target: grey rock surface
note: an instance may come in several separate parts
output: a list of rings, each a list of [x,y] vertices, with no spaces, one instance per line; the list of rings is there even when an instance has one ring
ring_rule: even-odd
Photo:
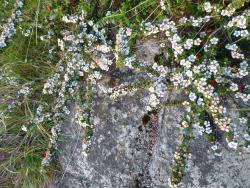
[[[176,108],[164,109],[149,114],[144,110],[147,103],[147,92],[138,90],[130,96],[125,96],[115,101],[103,96],[101,92],[96,96],[92,114],[92,119],[94,126],[94,135],[91,139],[91,149],[88,156],[84,156],[82,152],[82,139],[83,131],[81,127],[74,122],[74,116],[76,108],[72,106],[71,114],[63,126],[64,140],[66,141],[60,145],[63,152],[60,156],[60,161],[65,172],[58,185],[60,187],[87,187],[91,188],[104,187],[165,187],[167,183],[170,172],[171,163],[178,140],[179,133],[177,125],[183,114],[183,110]],[[128,79],[122,72],[120,78]]]
[[[154,64],[155,60],[153,59],[158,55],[159,55],[164,52],[163,51],[159,45],[159,41],[153,39],[149,39],[151,40],[144,41],[140,44],[137,44],[138,51],[137,49],[136,55],[139,60],[139,62],[145,65],[150,65]]]
[[[186,170],[186,176],[184,176],[182,188],[242,188],[246,188],[250,187],[250,181],[249,177],[250,171],[250,153],[246,153],[242,154],[229,148],[227,143],[222,133],[218,142],[221,156],[216,156],[214,151],[211,148],[213,145],[207,141],[207,140],[204,136],[200,136],[195,139],[191,144],[190,148],[192,156],[192,159],[188,161],[188,167]],[[233,121],[233,125],[237,125],[239,117],[239,113],[231,109],[237,108],[233,104],[231,100],[228,105],[229,109],[228,113]],[[237,131],[238,135],[234,135],[239,143],[244,141],[243,135],[246,131],[246,126],[234,126]]]
[[[211,148],[212,145],[203,137],[201,137],[192,142],[191,147],[192,159],[188,161],[188,166],[189,166],[186,170],[186,174],[183,179],[182,188],[246,188],[250,187],[250,182],[249,178],[250,170],[250,155],[248,154],[240,155],[231,150],[225,145],[222,146],[222,156],[216,156]]]
[[[130,70],[125,70],[121,71],[111,71],[99,82],[91,115],[91,119],[94,126],[94,133],[91,139],[91,147],[89,155],[85,156],[82,149],[83,134],[84,130],[74,120],[74,115],[77,109],[73,103],[71,113],[65,121],[62,131],[64,134],[61,140],[59,157],[63,171],[63,175],[58,180],[56,187],[61,188],[164,188],[168,187],[168,182],[171,172],[171,165],[177,146],[180,142],[181,131],[178,124],[184,114],[184,110],[181,106],[167,107],[148,113],[145,109],[148,102],[148,92],[141,90],[135,91],[116,100],[112,100],[104,94],[102,88],[119,86],[121,84],[127,84],[148,78],[143,74],[134,72]],[[250,188],[250,156],[248,153],[240,155],[228,148],[223,135],[219,141],[222,156],[216,156],[214,151],[211,149],[211,145],[204,136],[200,136],[192,141],[190,150],[192,155],[191,159],[187,161],[187,168],[182,184],[178,187],[185,188]],[[160,48],[154,41],[150,40],[137,52],[137,56],[144,65],[152,65],[154,62],[154,57],[161,54]],[[179,91],[171,91],[165,99],[170,101],[181,101],[185,96]],[[229,115],[237,122],[239,114],[232,110]],[[239,127],[239,133],[244,132],[243,127]],[[167,58],[166,54],[163,55]]]
[[[82,149],[83,129],[73,121],[76,108],[72,105],[71,114],[65,123],[63,128],[64,136],[64,141],[61,146],[63,152],[60,156],[60,161],[65,172],[59,182],[57,186],[61,188],[113,188],[155,187],[159,188],[167,187],[171,169],[171,164],[176,147],[180,141],[179,140],[180,133],[178,123],[181,119],[184,113],[183,109],[179,107],[164,108],[149,114],[144,110],[147,103],[147,92],[139,90],[128,96],[124,96],[115,101],[104,96],[101,92],[97,92],[92,113],[92,119],[94,126],[94,135],[91,139],[91,149],[88,156],[83,155]],[[211,148],[212,145],[203,137],[199,137],[191,143],[191,151],[192,157],[188,162],[188,167],[182,183],[179,187],[186,188],[245,188],[250,187],[250,182],[249,178],[250,170],[250,154],[239,155],[228,148],[225,141],[221,140],[222,156],[216,156]],[[123,72],[115,72],[113,76],[119,74],[119,78],[116,82],[126,81],[128,78]],[[234,121],[238,118],[237,113],[233,113]],[[142,78],[139,74],[133,78],[139,79]],[[173,93],[169,98],[175,100]]]

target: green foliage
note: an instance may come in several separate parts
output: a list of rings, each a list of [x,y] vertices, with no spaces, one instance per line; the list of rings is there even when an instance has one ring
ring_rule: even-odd
[[[147,20],[152,16],[150,12],[149,11],[155,10],[157,11],[153,14],[155,15],[159,14],[160,11],[158,5],[156,1],[147,0],[141,1],[136,1],[126,0],[126,1],[122,3],[121,8],[118,10],[114,12],[113,11],[111,15],[107,15],[100,19],[97,23],[100,27],[103,27],[109,24],[115,25],[117,27],[138,27],[138,23],[139,24],[143,21]]]
[[[0,51],[0,71],[5,75],[9,77],[13,77],[19,86],[11,85],[6,85],[5,81],[1,79],[0,86],[0,95],[6,100],[0,102],[0,107],[1,111],[7,111],[10,102],[18,99],[20,102],[11,112],[5,114],[0,120],[0,155],[6,155],[6,159],[0,162],[0,185],[4,187],[39,187],[49,180],[53,175],[57,168],[54,164],[47,168],[41,167],[41,163],[47,149],[50,135],[49,133],[53,124],[49,124],[37,125],[30,123],[30,119],[34,116],[36,109],[39,104],[46,104],[50,103],[50,97],[46,98],[41,94],[44,82],[54,69],[53,65],[48,63],[49,59],[47,53],[49,47],[44,45],[40,40],[37,40],[36,29],[39,34],[43,33],[42,27],[44,16],[47,15],[46,2],[39,6],[39,1],[26,1],[24,7],[22,21],[18,27],[31,29],[32,33],[30,37],[25,37],[19,30],[8,46],[4,49]],[[33,94],[19,99],[18,98],[18,92],[23,84],[34,84]],[[39,16],[37,20],[31,20],[35,17],[34,10],[38,10]],[[27,133],[21,130],[22,125],[27,127]],[[14,4],[9,1],[10,5]]]
[[[42,95],[43,85],[54,71],[56,69],[55,64],[63,54],[59,54],[52,51],[48,53],[49,49],[57,49],[57,39],[63,28],[68,27],[69,30],[76,30],[73,26],[66,26],[61,21],[62,16],[66,14],[75,14],[84,11],[87,15],[87,20],[92,20],[100,27],[107,29],[113,37],[118,29],[122,27],[130,27],[133,31],[129,43],[133,53],[137,49],[136,44],[138,38],[144,37],[143,32],[138,29],[141,23],[148,22],[154,23],[163,18],[170,17],[175,20],[183,16],[191,16],[201,15],[202,5],[204,1],[200,1],[200,5],[191,0],[165,0],[166,10],[162,10],[159,6],[159,1],[149,0],[66,0],[40,1],[26,0],[22,17],[23,21],[18,26],[17,34],[10,40],[8,45],[4,50],[0,50],[0,71],[9,77],[13,77],[18,84],[14,85],[6,84],[5,80],[0,80],[0,110],[6,112],[11,102],[18,99],[20,103],[15,106],[14,110],[5,114],[0,120],[0,154],[6,155],[6,159],[0,161],[0,185],[4,187],[26,187],[30,188],[42,186],[56,171],[58,167],[54,163],[49,167],[41,167],[41,163],[46,153],[51,135],[50,130],[57,122],[47,122],[40,124],[31,123],[30,121],[35,114],[38,105],[43,104],[47,109],[44,110],[51,110],[53,102],[52,97]],[[174,183],[179,183],[184,174],[185,164],[189,148],[189,143],[193,136],[191,131],[188,126],[181,144],[178,148],[180,155],[180,159],[174,161],[172,174]],[[86,115],[84,122],[91,124],[89,117],[93,98],[93,92],[88,82],[86,87],[80,91],[82,98],[87,100],[77,99],[75,102],[85,104]],[[224,28],[219,26],[222,24],[221,18],[214,21],[204,26],[207,32],[213,37],[213,29],[217,27],[219,31],[223,31],[223,37],[227,38],[232,41],[231,36],[234,30],[225,32]],[[9,0],[9,6],[4,6],[5,0],[0,0],[0,22],[5,23],[7,19],[11,14],[15,0]],[[216,48],[201,58],[197,63],[201,63],[204,58],[221,58],[225,52]],[[152,83],[147,80],[143,80],[130,85],[125,89],[144,89],[149,87]],[[19,98],[18,91],[26,84],[32,84],[32,95],[30,95]],[[230,3],[232,1],[220,1],[230,5],[227,7],[239,9],[245,4],[250,2],[246,0],[237,0]],[[199,119],[209,119],[207,116],[208,110],[201,107],[192,106],[192,111],[199,113]],[[182,101],[167,101],[160,104],[156,109],[167,107],[183,106]],[[135,63],[135,67],[142,72],[150,73],[154,75],[160,74],[151,67],[153,66],[141,67]],[[220,84],[216,91],[221,96],[225,96],[229,95],[228,85],[224,84]],[[88,142],[93,133],[93,129],[90,125],[85,128],[84,142]],[[195,38],[197,33],[189,32],[188,24],[187,27],[181,29],[181,33],[190,38]],[[116,68],[123,68],[125,58],[121,54],[119,59],[116,63]],[[53,31],[47,43],[42,42],[38,37],[46,34]],[[163,56],[158,56],[156,62],[160,65],[166,65],[167,63]],[[232,62],[225,58],[220,62],[224,67],[232,66]],[[208,134],[208,140],[214,143],[217,139],[215,134]],[[25,37],[21,31],[30,30],[32,35]],[[230,141],[233,138],[232,131],[225,135]],[[243,113],[248,112],[250,108],[242,108],[238,110]],[[28,130],[24,133],[21,129],[22,126],[26,126]],[[248,118],[248,130],[250,133],[250,121]],[[175,61],[173,57],[170,57],[169,62]],[[86,60],[91,58],[86,55]],[[179,66],[175,68],[179,71]],[[196,55],[200,56],[199,51]],[[247,44],[242,44],[248,47]],[[214,17],[219,16],[215,14]]]
[[[3,24],[1,23],[6,23],[7,21],[7,20],[11,14],[12,12],[16,1],[14,0],[10,0],[8,1],[4,0],[0,0],[0,23]],[[0,32],[2,31],[0,26]]]

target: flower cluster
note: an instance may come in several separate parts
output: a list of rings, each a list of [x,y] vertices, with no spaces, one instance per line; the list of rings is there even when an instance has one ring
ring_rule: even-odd
[[[213,19],[212,15],[207,15],[203,17],[197,17],[181,18],[176,22],[166,19],[159,23],[144,23],[142,30],[145,36],[155,36],[159,34],[164,34],[171,45],[172,53],[178,68],[161,65],[155,63],[151,66],[155,71],[159,73],[160,77],[155,77],[149,74],[150,78],[157,80],[147,89],[150,93],[146,110],[150,111],[163,102],[167,95],[167,83],[164,77],[170,77],[170,81],[175,87],[179,87],[188,91],[189,99],[191,101],[185,104],[189,112],[195,113],[191,105],[197,105],[198,109],[205,111],[210,114],[210,118],[213,120],[213,124],[223,131],[228,132],[232,131],[231,125],[233,121],[228,117],[226,107],[222,105],[222,101],[218,92],[218,88],[227,86],[227,91],[233,91],[236,99],[242,99],[243,103],[249,101],[249,94],[243,92],[248,90],[249,86],[233,82],[234,78],[245,78],[248,74],[248,60],[239,46],[236,41],[230,44],[225,45],[225,50],[230,50],[232,59],[236,59],[241,61],[239,67],[224,66],[221,59],[217,59],[216,54],[214,56],[214,51],[220,46],[221,38],[214,33],[210,34],[205,31],[200,30],[198,34],[193,38],[187,37],[178,32],[179,28],[187,25],[195,28],[199,27]],[[241,29],[232,32],[234,37],[246,38],[249,34],[247,26],[247,17],[249,16],[245,11],[242,15],[238,15],[234,17],[225,24],[225,28],[229,30],[233,27]],[[126,29],[122,28],[117,36],[117,44],[116,48],[126,56],[129,54],[128,38],[130,34],[126,35]],[[230,17],[236,12],[232,9],[221,9],[207,2],[204,5],[204,10],[208,13],[216,13]],[[198,135],[202,135],[205,131],[208,135],[214,133],[209,120],[204,121],[204,126],[197,120],[193,125],[193,130],[198,131]],[[139,70],[131,62],[136,61],[136,55],[124,59],[125,63],[129,68]],[[128,91],[123,90],[115,91],[112,96],[125,95]],[[232,149],[239,145],[231,143]],[[201,58],[201,54],[204,54],[204,58]],[[185,128],[189,124],[183,124]],[[218,150],[217,144],[214,150]]]
[[[157,107],[157,106],[167,98],[169,93],[166,84],[166,80],[162,77],[158,77],[160,78],[155,78],[154,82],[153,83],[148,89],[148,90],[150,94],[148,98],[148,106],[146,108],[147,111],[150,111]]]
[[[23,1],[21,0],[17,0],[16,4],[11,16],[8,18],[7,23],[2,26],[3,30],[0,36],[0,49],[5,48],[7,44],[6,45],[7,40],[11,38],[16,32],[15,26],[15,22],[17,22],[17,20],[20,16],[22,12],[21,13],[20,7],[21,9],[23,5]]]
[[[61,32],[63,37],[57,40],[59,49],[65,54],[57,64],[55,72],[47,81],[44,85],[43,94],[55,96],[55,99],[53,109],[53,113],[50,118],[59,120],[58,123],[57,128],[53,129],[51,140],[51,146],[56,146],[57,133],[60,133],[60,125],[64,117],[71,113],[67,104],[67,100],[74,101],[78,104],[78,111],[75,115],[75,122],[84,127],[86,133],[92,132],[93,127],[94,128],[89,120],[88,113],[91,103],[91,97],[88,93],[92,93],[98,80],[102,79],[101,71],[108,71],[110,66],[113,64],[112,49],[109,45],[109,42],[106,38],[104,29],[100,30],[90,21],[85,20],[84,14],[79,15],[69,16],[64,16],[61,20],[67,24],[73,24],[77,27],[77,31],[72,32],[67,30]],[[86,139],[83,143],[83,151],[86,156],[91,144],[90,141],[90,135],[86,135]],[[90,60],[85,58],[83,52],[86,53],[92,54],[92,59]],[[83,85],[79,81],[79,79],[83,79],[87,81]],[[91,27],[91,31],[87,30]]]
[[[185,138],[174,159],[173,170],[173,175],[183,176],[184,162],[188,155],[188,143],[192,132],[197,136],[203,135],[214,136],[214,126],[223,131],[229,133],[233,131],[232,120],[228,117],[227,110],[221,99],[220,87],[224,87],[226,91],[233,92],[235,98],[240,99],[244,102],[249,101],[249,86],[245,83],[243,87],[237,79],[244,79],[248,74],[248,61],[247,57],[238,41],[225,41],[220,38],[220,32],[224,29],[229,30],[233,37],[240,41],[247,38],[249,34],[247,16],[246,11],[239,15],[234,15],[236,10],[222,9],[206,1],[204,8],[206,15],[202,17],[183,17],[176,21],[165,19],[160,22],[150,23],[143,23],[138,30],[143,32],[143,36],[154,37],[163,36],[165,42],[160,43],[161,51],[169,47],[168,56],[174,61],[168,65],[155,62],[150,67],[154,72],[147,71],[147,77],[152,81],[147,89],[149,93],[147,100],[148,104],[145,110],[150,111],[160,107],[160,105],[168,100],[169,86],[184,90],[188,97],[184,104],[187,114],[181,124],[182,130]],[[38,124],[48,120],[56,119],[57,124],[52,130],[50,143],[46,157],[42,163],[47,165],[51,156],[50,149],[55,148],[63,117],[71,113],[67,102],[73,100],[77,105],[77,112],[75,116],[75,122],[82,126],[86,132],[83,144],[83,152],[86,156],[91,146],[90,139],[94,129],[89,119],[92,101],[92,96],[97,86],[114,100],[121,96],[133,93],[137,88],[126,85],[120,85],[113,88],[103,88],[98,82],[115,62],[117,66],[122,61],[125,67],[139,71],[149,65],[137,64],[137,56],[131,51],[130,39],[135,30],[130,28],[119,28],[115,41],[109,41],[104,29],[100,29],[94,22],[85,19],[85,14],[63,16],[62,21],[66,24],[75,26],[73,30],[61,30],[61,38],[57,39],[59,49],[63,55],[56,65],[55,70],[44,85],[43,95],[53,95],[55,99],[50,113],[43,111],[43,107],[39,107],[33,122]],[[214,19],[213,14],[225,15],[225,27],[213,33],[207,31],[205,26]],[[231,57],[220,58],[215,51],[220,48],[231,53]],[[193,36],[180,31],[187,26],[197,32]],[[239,145],[234,139],[227,142],[230,148],[237,149]],[[228,60],[239,61],[239,66],[227,66]],[[219,143],[215,142],[212,148],[219,157]],[[43,37],[45,43],[53,37],[54,33],[50,31],[47,36]],[[170,184],[177,184],[180,180],[173,176]],[[249,134],[244,133],[245,140],[250,140]],[[160,1],[161,6],[164,11],[164,1]],[[221,46],[222,41],[226,43],[225,47]],[[26,93],[25,88],[19,93]],[[204,118],[203,113],[209,114]],[[228,22],[227,17],[231,17]],[[85,79],[85,83],[80,82]],[[175,170],[181,166],[180,170]]]
[[[160,6],[162,10],[166,10],[166,6],[164,0],[160,0]]]
[[[241,15],[239,16],[233,17],[231,21],[229,21],[227,25],[229,28],[234,26],[241,29],[246,29],[247,25],[247,20],[245,16]]]
[[[206,31],[202,31],[202,24],[206,24],[212,20],[213,16],[207,15],[203,17],[192,17],[188,18],[184,17],[176,22],[167,19],[159,23],[144,23],[144,30],[146,36],[154,36],[158,34],[165,34],[171,45],[171,52],[170,56],[174,57],[175,61],[174,67],[170,67],[159,65],[153,65],[154,70],[171,70],[169,75],[167,71],[160,76],[170,76],[170,84],[186,90],[188,94],[189,102],[184,103],[187,109],[187,112],[200,117],[200,113],[205,112],[209,114],[205,121],[198,118],[193,118],[192,128],[196,135],[202,135],[204,132],[212,136],[214,132],[211,123],[216,127],[225,132],[233,132],[232,120],[228,116],[227,108],[222,104],[221,93],[222,89],[233,94],[236,99],[241,99],[244,103],[249,101],[249,86],[234,78],[245,79],[249,75],[248,70],[249,57],[241,48],[239,41],[246,39],[249,35],[248,20],[249,16],[244,10],[241,15],[237,15],[228,21],[225,19],[225,28],[231,32],[232,36],[239,39],[225,45],[224,56],[229,49],[231,53],[231,57],[224,57],[222,58],[218,56],[216,50],[222,48],[220,36],[216,34],[219,30],[211,34]],[[230,17],[234,15],[235,10],[231,9],[220,9],[206,1],[204,8],[207,13],[220,14]],[[194,38],[190,38],[190,35],[186,36],[179,32],[179,28],[185,27],[186,25],[194,27],[201,27],[198,34],[196,32]],[[158,95],[159,91],[150,93],[149,104],[155,107],[162,102]],[[229,148],[237,149],[240,145],[235,141],[228,141]],[[228,58],[233,62],[239,61],[239,66],[228,66]],[[189,123],[184,120],[181,124],[183,128],[189,128]],[[218,145],[213,150],[218,151]],[[248,138],[248,133],[243,137]],[[220,152],[215,155],[221,156]],[[204,121],[204,128],[201,122]],[[151,111],[151,108],[146,109]]]
[[[119,28],[118,34],[116,36],[116,48],[117,52],[119,52],[123,54],[121,55],[127,56],[129,54],[130,50],[130,48],[128,44],[128,37],[131,36],[132,30],[129,28],[125,29],[121,28],[120,30]]]
[[[48,165],[52,155],[51,148],[57,149],[57,140],[61,131],[63,119],[71,113],[70,103],[74,102],[76,110],[74,117],[75,122],[84,128],[83,154],[87,155],[91,146],[91,137],[95,128],[90,120],[93,97],[98,88],[106,95],[115,100],[121,96],[131,94],[140,87],[123,84],[113,87],[101,87],[100,81],[107,72],[115,66],[120,68],[126,65],[126,69],[133,69],[139,72],[141,71],[150,82],[143,87],[148,91],[147,104],[144,111],[151,111],[161,107],[164,103],[168,102],[170,90],[183,92],[186,98],[182,104],[187,110],[181,122],[182,142],[174,156],[172,175],[170,184],[175,185],[179,183],[185,168],[185,160],[189,158],[188,151],[189,141],[195,136],[205,135],[213,140],[212,150],[220,157],[219,146],[215,131],[219,130],[234,136],[228,140],[228,148],[237,149],[242,146],[236,138],[238,134],[233,121],[229,116],[225,99],[229,96],[235,98],[239,104],[250,102],[250,87],[247,82],[249,74],[248,70],[249,56],[245,46],[249,39],[249,26],[250,10],[237,12],[237,8],[218,6],[207,1],[202,6],[203,16],[192,16],[175,19],[165,19],[161,21],[149,22],[142,22],[138,28],[119,28],[113,41],[109,39],[105,29],[101,28],[91,20],[87,20],[85,13],[62,16],[61,20],[66,29],[59,31],[48,30],[46,35],[39,36],[44,43],[56,43],[49,50],[48,54],[54,62],[49,62],[54,68],[51,74],[44,83],[42,93],[45,97],[52,98],[49,105],[36,105],[37,109],[30,122],[38,126],[49,121],[55,125],[51,130],[50,140],[46,154],[42,164]],[[134,40],[137,36],[160,39],[159,46],[168,62],[156,61],[149,65],[143,62],[137,63],[138,58],[132,47]],[[21,14],[20,9],[24,4],[19,0],[15,10],[5,27],[0,37],[0,48],[5,47],[7,39],[15,34],[14,22]],[[18,91],[18,97],[28,97],[32,95],[32,85],[23,84]],[[20,101],[13,101],[7,106],[10,110],[20,105]],[[166,10],[165,0],[160,0],[158,5],[162,10]],[[246,131],[242,134],[246,142],[250,142],[250,135]],[[238,124],[246,124],[250,121],[241,117]],[[8,83],[19,85],[10,76]],[[22,125],[21,129],[25,134],[30,129]],[[31,31],[23,31],[24,36],[29,36]],[[217,23],[223,24],[217,29]],[[250,146],[244,145],[245,149]],[[55,59],[56,54],[60,55]]]

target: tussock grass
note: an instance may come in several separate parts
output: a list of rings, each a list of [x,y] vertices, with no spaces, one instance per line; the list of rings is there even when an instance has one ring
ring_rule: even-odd
[[[44,82],[49,76],[53,70],[53,65],[48,63],[48,46],[46,46],[39,40],[37,40],[37,30],[41,35],[43,32],[42,24],[43,15],[36,20],[32,20],[36,11],[42,11],[41,14],[47,14],[45,3],[38,10],[38,2],[30,0],[25,2],[22,19],[22,22],[18,24],[17,34],[8,42],[8,46],[0,51],[0,70],[4,75],[15,78],[16,85],[7,84],[4,80],[0,80],[0,111],[6,111],[11,103],[19,98],[18,91],[26,84],[34,84],[32,94],[19,99],[20,103],[17,108],[14,109],[1,118],[0,127],[0,156],[4,156],[0,158],[0,183],[1,187],[27,187],[31,188],[40,187],[51,178],[57,169],[55,165],[45,168],[40,166],[48,145],[50,128],[54,125],[50,124],[37,125],[30,123],[31,117],[33,117],[36,109],[39,104],[46,104],[50,102],[50,99],[45,97],[41,94]],[[30,37],[24,37],[20,28],[26,28],[30,28],[34,31]],[[23,125],[27,126],[27,132],[22,131],[21,128]],[[0,13],[0,18],[2,14],[7,15],[5,11]],[[10,0],[9,4],[14,4]],[[11,6],[8,8],[11,10]]]

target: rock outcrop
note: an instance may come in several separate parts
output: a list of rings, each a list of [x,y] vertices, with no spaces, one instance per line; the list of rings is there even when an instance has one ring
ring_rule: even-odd
[[[72,103],[71,114],[67,118],[63,126],[63,138],[61,139],[59,159],[63,170],[63,176],[58,180],[57,187],[64,188],[144,188],[163,188],[168,187],[168,182],[171,172],[171,166],[177,146],[180,142],[180,128],[178,124],[184,114],[184,110],[181,106],[175,105],[168,107],[164,107],[158,110],[147,112],[148,98],[149,92],[144,90],[139,89],[117,99],[113,100],[104,95],[101,88],[136,82],[148,78],[144,75],[130,70],[117,71],[116,69],[107,75],[98,83],[99,87],[94,99],[94,103],[91,115],[91,119],[94,126],[94,133],[91,139],[91,147],[89,155],[85,156],[82,149],[83,129],[74,120],[74,115],[77,109]],[[208,142],[204,136],[198,136],[191,144],[190,149],[192,157],[187,162],[187,167],[183,181],[180,187],[185,188],[245,188],[250,187],[250,155],[246,153],[241,155],[229,149],[223,137],[219,140],[222,152],[222,156],[216,156],[214,151],[211,148],[212,144]],[[137,54],[146,65],[154,64],[154,56],[159,55],[159,51],[158,47],[147,43],[146,47]],[[170,102],[179,101],[186,97],[180,92],[172,91],[165,98]],[[238,118],[238,113],[232,111],[231,115],[235,122]]]

